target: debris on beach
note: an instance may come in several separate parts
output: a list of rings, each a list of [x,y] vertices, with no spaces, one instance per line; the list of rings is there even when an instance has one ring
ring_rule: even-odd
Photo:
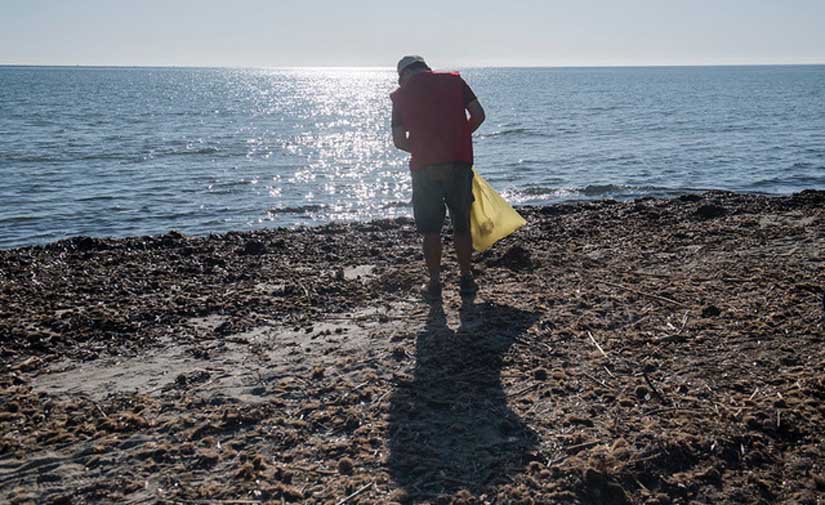
[[[475,260],[481,292],[473,303],[461,305],[456,262],[446,257],[444,307],[430,307],[415,295],[424,273],[418,239],[411,219],[188,237],[179,233],[123,239],[78,237],[42,246],[0,251],[0,503],[158,503],[481,504],[486,503],[679,504],[703,503],[820,504],[825,493],[825,352],[825,191],[806,191],[792,196],[774,197],[715,192],[667,200],[597,201],[518,209],[529,224]]]

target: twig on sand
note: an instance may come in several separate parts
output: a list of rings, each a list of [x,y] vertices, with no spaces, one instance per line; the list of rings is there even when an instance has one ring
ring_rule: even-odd
[[[336,505],[343,505],[347,503],[358,496],[366,491],[374,485],[374,482],[370,482],[370,483],[360,488],[348,496],[339,501]]]
[[[676,334],[664,336],[655,340],[656,343],[680,342],[685,341],[686,337],[682,336],[677,332]]]
[[[599,385],[610,390],[615,391],[615,388],[611,386],[603,381],[599,380],[595,377],[586,372],[582,374],[582,375],[587,378]]]
[[[681,325],[678,331],[677,330],[677,335],[681,333],[684,329],[687,323],[689,314],[689,311],[686,311],[682,319]]]
[[[562,448],[567,453],[563,455],[552,460],[547,459],[547,466],[550,467],[558,464],[562,462],[569,457],[574,454],[579,450],[590,448],[603,443],[600,439],[595,441],[592,441],[578,444]]]
[[[595,440],[597,441],[592,441],[578,444],[566,447],[564,447],[564,450],[569,453],[571,452],[589,448],[600,444],[603,442],[600,440]]]
[[[605,281],[600,281],[605,285],[621,289],[643,296],[656,300],[681,307],[686,308],[687,306],[686,304],[658,295],[653,294],[634,289],[623,285],[609,282]]]
[[[106,413],[100,406],[97,402],[93,402],[93,403],[96,408],[104,418],[108,418],[108,416]]]
[[[315,473],[323,475],[338,475],[339,472],[333,470],[329,470],[321,468],[311,468],[303,466],[297,465],[290,465],[290,468],[293,469],[299,470],[306,473]]]
[[[595,339],[590,331],[586,331],[589,337],[592,342],[603,356],[603,357],[608,358],[607,354]]]
[[[659,408],[647,411],[643,413],[642,412],[642,416],[648,416],[661,413],[679,411],[693,411],[693,408],[667,407],[664,408]]]
[[[643,276],[658,278],[665,279],[670,279],[673,277],[670,275],[660,274],[648,272],[637,271],[633,271],[632,274]]]
[[[646,372],[642,372],[643,377],[652,391],[663,404],[669,405],[672,403],[662,395],[652,382],[648,376]]]
[[[645,314],[637,319],[637,320],[632,322],[632,323],[627,324],[625,328],[628,329],[632,328],[636,326],[647,319],[652,315],[650,314]]]
[[[652,303],[646,305],[637,315],[638,319],[629,323],[624,326],[624,329],[629,329],[634,327],[638,325],[647,319],[652,315],[651,310],[655,307]]]
[[[311,298],[308,290],[305,286],[300,280],[296,279],[294,279],[294,281],[303,291],[306,299],[308,303],[311,303]]]
[[[524,388],[520,390],[513,393],[507,395],[508,398],[519,396],[523,394],[531,391],[539,387],[538,383]]]
[[[374,405],[377,405],[381,403],[381,402],[386,396],[390,394],[392,390],[389,390],[385,392],[375,400],[371,403]]]
[[[202,499],[203,500],[195,499],[188,499],[185,501],[178,500],[176,499],[164,498],[164,500],[169,500],[175,503],[184,503],[205,504],[203,505],[212,504],[258,504],[263,503],[259,500],[240,500],[242,499],[234,500]]]

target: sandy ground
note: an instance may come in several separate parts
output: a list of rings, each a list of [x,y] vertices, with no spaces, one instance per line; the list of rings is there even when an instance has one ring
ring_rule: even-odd
[[[423,275],[417,236],[409,220],[193,237],[178,234],[118,240],[82,238],[0,253],[0,501],[12,503],[271,503],[367,504],[584,503],[590,504],[825,503],[825,290],[825,193],[810,191],[779,198],[714,193],[671,200],[606,201],[521,209],[530,224],[473,262],[481,289],[475,301],[458,298],[454,261],[446,259],[444,303],[429,306],[415,294]]]

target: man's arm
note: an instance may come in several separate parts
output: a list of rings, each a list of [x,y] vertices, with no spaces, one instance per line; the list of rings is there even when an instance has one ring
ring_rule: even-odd
[[[475,132],[485,120],[486,118],[485,112],[478,100],[473,100],[465,106],[470,115],[468,120],[471,132]]]
[[[396,148],[406,152],[411,153],[411,145],[407,130],[402,126],[393,126],[392,131],[393,141]]]
[[[403,125],[403,124],[400,112],[393,102],[392,113],[392,118],[391,122],[393,142],[395,147],[406,152],[412,152],[407,130]]]

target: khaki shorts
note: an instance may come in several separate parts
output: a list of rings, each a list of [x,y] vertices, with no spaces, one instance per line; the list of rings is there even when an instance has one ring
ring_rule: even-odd
[[[412,172],[413,200],[414,218],[418,231],[425,234],[440,233],[445,220],[446,211],[448,207],[453,228],[456,233],[469,232],[470,208],[473,202],[472,185],[473,172],[469,163],[448,163],[433,165]]]

